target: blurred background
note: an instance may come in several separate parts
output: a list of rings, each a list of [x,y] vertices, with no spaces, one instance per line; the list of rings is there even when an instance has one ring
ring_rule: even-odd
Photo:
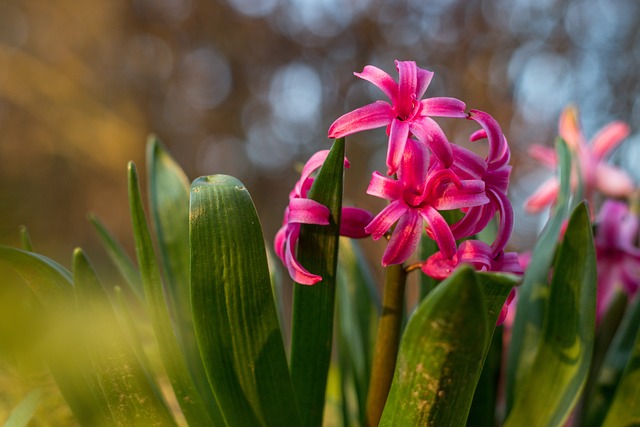
[[[348,111],[385,96],[376,88],[352,75],[368,64],[374,64],[396,77],[393,59],[415,60],[419,66],[437,72],[425,96],[452,96],[464,100],[470,108],[485,110],[497,118],[511,143],[514,167],[511,194],[517,216],[511,249],[528,249],[540,225],[540,218],[522,213],[522,202],[551,172],[534,163],[525,152],[530,143],[553,144],[560,110],[570,102],[579,107],[587,137],[615,118],[630,123],[635,134],[640,126],[640,3],[635,0],[413,0],[97,0],[87,1],[0,0],[0,244],[19,245],[19,225],[27,225],[36,250],[69,267],[72,248],[82,245],[98,264],[106,257],[85,216],[94,211],[132,254],[132,236],[127,204],[126,163],[132,159],[143,172],[147,135],[156,133],[191,178],[220,172],[241,178],[253,196],[268,242],[279,228],[289,192],[297,178],[296,165],[307,160],[314,151],[331,147],[326,131],[333,120]],[[353,165],[345,180],[348,202],[377,212],[383,202],[364,194],[372,170],[384,170],[386,138],[382,129],[348,137],[347,154]],[[612,157],[613,162],[625,167],[640,181],[640,145],[634,135]],[[470,132],[466,120],[441,122],[453,142],[463,142]],[[11,282],[10,273],[0,269],[0,285]],[[20,399],[0,393],[8,408]],[[3,330],[14,327],[3,321],[12,317],[5,313],[0,320]],[[25,331],[39,319],[23,319]]]
[[[72,247],[81,246],[91,252],[98,244],[84,215],[94,211],[127,247],[131,247],[126,188],[126,162],[133,159],[144,170],[144,145],[149,133],[157,134],[192,179],[204,174],[225,173],[239,177],[253,194],[268,241],[279,227],[289,191],[296,178],[295,162],[304,162],[313,151],[331,146],[325,130],[341,114],[385,96],[373,86],[352,76],[370,63],[396,76],[393,59],[411,60],[437,73],[425,96],[453,96],[464,100],[470,108],[484,109],[498,119],[512,145],[514,172],[512,195],[517,213],[523,200],[549,172],[528,160],[525,148],[532,143],[553,144],[559,111],[569,102],[579,106],[587,136],[612,119],[626,120],[636,130],[639,123],[640,3],[634,0],[472,0],[390,1],[367,0],[111,0],[76,1],[0,0],[0,243],[18,244],[18,225],[28,225],[36,249],[68,266]],[[354,168],[347,176],[347,195],[356,205],[378,210],[380,201],[364,195],[370,172],[384,169],[385,134],[380,129],[349,138],[348,153]],[[525,249],[538,228],[538,218],[519,215],[511,247]],[[613,161],[638,159],[638,145],[627,143],[615,154]],[[443,122],[455,143],[466,138],[457,123]]]

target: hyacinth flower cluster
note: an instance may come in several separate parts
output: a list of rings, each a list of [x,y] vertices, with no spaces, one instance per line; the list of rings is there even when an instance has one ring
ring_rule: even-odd
[[[374,66],[368,65],[356,76],[372,83],[385,93],[391,102],[379,101],[363,106],[340,117],[330,126],[329,138],[342,138],[366,130],[385,127],[389,138],[386,162],[387,175],[374,171],[366,193],[389,201],[388,205],[364,226],[364,232],[351,233],[353,237],[371,236],[375,241],[390,234],[390,238],[381,260],[383,266],[402,264],[412,256],[417,248],[423,231],[438,244],[438,251],[420,263],[423,272],[436,279],[446,279],[460,264],[468,264],[481,271],[521,272],[516,253],[504,251],[513,228],[513,211],[507,196],[510,171],[510,150],[501,128],[493,117],[479,110],[466,110],[465,103],[455,98],[439,97],[422,99],[433,77],[433,72],[417,67],[414,61],[395,61],[399,76],[398,83],[389,74]],[[290,198],[283,225],[276,238],[276,251],[295,280],[308,284],[317,283],[319,278],[308,272],[294,260],[294,243],[299,233],[299,223],[322,224],[322,207],[304,198],[312,180],[307,172],[318,167],[322,156],[315,155],[307,165]],[[487,140],[490,149],[486,158],[450,141],[433,117],[473,120],[481,128],[469,136],[470,141]],[[498,229],[492,245],[472,238],[486,227],[497,214]],[[368,216],[360,210],[347,210],[342,220],[360,225]],[[448,223],[441,211],[460,211],[462,217],[452,224]],[[341,234],[350,235],[346,229]]]

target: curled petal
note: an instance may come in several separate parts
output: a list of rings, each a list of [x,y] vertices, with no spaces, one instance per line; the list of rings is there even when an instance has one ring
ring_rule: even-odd
[[[314,200],[301,198],[296,198],[291,200],[290,199],[288,221],[290,223],[298,223],[324,225],[329,225],[330,210],[325,206]]]
[[[437,280],[442,280],[450,276],[459,264],[457,256],[455,256],[450,259],[443,257],[442,253],[439,251],[430,256],[422,265],[422,271],[429,276]]]
[[[556,200],[559,193],[559,182],[554,176],[543,183],[525,202],[525,209],[531,213],[536,213],[541,211],[545,208],[550,205]]]
[[[603,127],[592,139],[591,144],[591,149],[593,154],[597,160],[601,160],[620,144],[625,138],[627,138],[630,132],[630,128],[625,122],[615,121]]]
[[[522,267],[523,260],[518,253],[514,252],[502,252],[492,260],[491,266],[491,270],[494,271],[506,272],[520,275],[524,273],[524,269]]]
[[[300,233],[300,226],[290,228],[286,241],[285,264],[292,279],[297,283],[305,285],[312,285],[322,280],[322,277],[311,273],[300,264],[295,256],[295,249]]]
[[[378,172],[374,172],[371,179],[368,187],[366,193],[370,195],[388,200],[395,200],[401,197],[403,189],[401,182],[382,175]]]
[[[366,225],[370,223],[373,218],[373,214],[366,210],[354,207],[347,207],[342,208],[340,227],[340,235],[352,238],[362,238],[370,236],[365,230]]]
[[[487,164],[483,158],[469,150],[461,146],[454,144],[450,144],[452,150],[454,161],[451,167],[459,177],[466,179],[482,179],[487,171]]]
[[[512,233],[514,225],[514,213],[510,202],[505,194],[489,189],[488,193],[492,203],[496,207],[499,214],[499,221],[498,228],[495,239],[492,245],[492,256],[494,257],[503,251]]]
[[[278,230],[274,239],[274,248],[277,255],[282,261],[284,264],[285,260],[285,252],[286,236],[287,226],[285,225]]]
[[[426,144],[436,157],[441,163],[443,167],[448,167],[452,165],[454,159],[451,145],[439,125],[432,119],[428,117],[421,117],[411,123],[410,129],[412,134],[419,140]]]
[[[366,65],[361,73],[354,73],[354,75],[373,84],[384,92],[390,100],[395,101],[398,95],[398,85],[390,75],[377,67],[370,65]]]
[[[467,263],[472,265],[477,270],[489,270],[491,266],[491,258],[490,260],[491,251],[489,246],[485,242],[477,240],[466,240],[460,244],[457,253],[459,263]]]
[[[489,204],[472,207],[466,212],[464,217],[459,221],[453,224],[451,228],[455,238],[458,239],[469,237],[477,233],[485,227],[493,217],[495,212],[495,208]]]
[[[633,194],[635,187],[633,180],[628,174],[621,169],[601,163],[596,166],[596,188],[604,194],[611,197],[627,197]]]
[[[438,211],[430,206],[426,206],[418,210],[428,224],[427,233],[429,236],[435,240],[444,258],[449,259],[455,255],[456,251],[456,243],[450,227]]]
[[[467,115],[465,111],[467,105],[462,101],[456,98],[444,97],[433,97],[421,101],[422,109],[421,114],[427,116],[441,117],[458,118],[465,118]]]
[[[487,164],[496,164],[497,167],[508,161],[508,156],[506,156],[508,149],[504,135],[499,125],[495,119],[487,113],[477,110],[470,110],[469,118],[480,124],[485,131],[489,142],[489,154],[487,160]]]
[[[400,218],[388,243],[382,258],[382,265],[385,267],[392,264],[401,264],[409,258],[417,248],[421,235],[422,218],[415,211],[411,210]]]
[[[373,219],[365,228],[365,232],[370,233],[373,239],[377,240],[385,234],[401,216],[408,212],[409,208],[400,200],[395,200],[388,205],[377,215]]]
[[[462,180],[459,185],[452,184],[444,186],[439,196],[431,203],[434,208],[441,210],[451,210],[483,205],[488,204],[490,200],[485,193],[485,183],[481,180]]]
[[[388,175],[392,175],[397,172],[403,156],[407,140],[409,136],[409,123],[400,120],[394,119],[391,123],[387,159]]]
[[[334,121],[330,127],[328,133],[329,138],[340,138],[358,132],[382,127],[388,125],[394,117],[391,105],[383,101],[378,101],[364,106],[345,114]]]

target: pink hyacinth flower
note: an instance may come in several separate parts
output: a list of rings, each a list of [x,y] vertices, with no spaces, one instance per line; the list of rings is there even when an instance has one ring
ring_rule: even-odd
[[[330,212],[327,207],[313,200],[306,198],[314,180],[313,173],[322,166],[329,152],[327,149],[314,154],[304,166],[299,180],[289,195],[289,204],[285,210],[283,224],[276,234],[274,245],[276,253],[285,265],[290,275],[295,282],[307,285],[312,285],[322,280],[321,276],[311,273],[298,262],[295,252],[302,224],[329,225]],[[369,236],[364,230],[365,225],[369,223],[373,215],[365,210],[353,207],[343,207],[341,217],[340,234],[349,237],[357,238]],[[345,159],[345,167],[349,167],[348,159]]]
[[[359,108],[340,117],[330,126],[328,134],[329,138],[339,138],[362,131],[386,126],[389,139],[387,159],[388,176],[397,172],[404,152],[407,139],[412,135],[427,145],[442,164],[447,167],[453,162],[451,148],[439,126],[431,117],[451,117],[464,118],[466,105],[461,101],[453,98],[438,97],[421,100],[433,76],[433,72],[417,67],[414,61],[395,61],[399,76],[398,83],[388,74],[377,67],[369,65],[360,73],[353,73],[357,76],[372,83],[383,91],[391,101],[391,105],[384,101],[378,101]]]
[[[585,197],[593,207],[593,196],[596,191],[611,197],[625,197],[631,195],[634,190],[634,184],[632,178],[624,171],[605,163],[605,158],[628,136],[630,131],[627,124],[617,121],[612,122],[601,129],[593,138],[590,143],[587,143],[578,123],[578,113],[575,108],[569,107],[562,112],[559,123],[559,134],[565,141],[576,157],[579,165],[578,169],[572,171],[571,182],[572,188],[576,188],[580,178],[584,186]],[[554,203],[559,193],[559,183],[557,177],[552,177],[540,186],[525,202],[525,207],[530,213],[535,213]],[[530,147],[530,155],[551,168],[556,168],[558,163],[556,152],[551,148],[535,144]]]
[[[598,271],[597,306],[597,319],[601,319],[613,299],[616,289],[621,289],[631,297],[636,294],[640,286],[640,248],[636,247],[639,229],[639,219],[629,211],[629,207],[623,202],[607,200],[602,206],[598,215],[597,229],[594,241],[596,246]]]
[[[441,252],[447,257],[452,257],[456,251],[456,244],[454,236],[449,226],[438,210],[449,210],[467,208],[485,204],[490,201],[485,194],[483,181],[476,179],[461,180],[451,169],[441,167],[438,162],[430,162],[428,149],[420,142],[411,138],[406,141],[406,148],[402,157],[396,180],[374,172],[366,193],[391,201],[364,229],[376,240],[383,236],[396,224],[382,258],[382,265],[399,264],[407,260],[418,246],[424,219],[427,224],[426,230],[429,236],[435,240]]]

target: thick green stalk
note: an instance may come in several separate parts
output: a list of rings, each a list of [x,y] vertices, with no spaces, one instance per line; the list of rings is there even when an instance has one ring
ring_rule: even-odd
[[[406,274],[402,264],[386,267],[382,306],[382,313],[379,323],[376,339],[369,390],[367,398],[366,425],[371,426],[378,426],[387,398],[394,374],[399,344],[400,341]]]

